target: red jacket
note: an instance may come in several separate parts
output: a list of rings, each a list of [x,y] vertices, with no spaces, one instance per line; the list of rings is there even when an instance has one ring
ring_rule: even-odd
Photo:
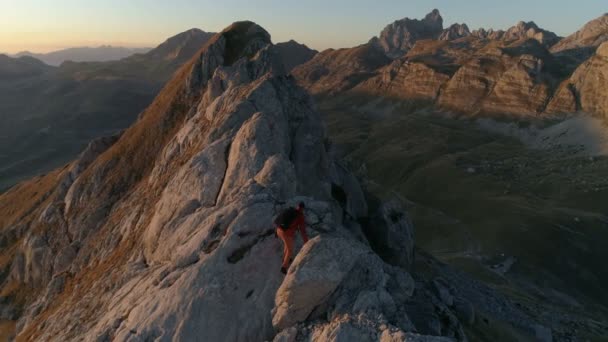
[[[289,226],[286,232],[290,237],[295,237],[295,234],[297,230],[299,230],[301,235],[304,242],[305,244],[308,240],[308,238],[305,227],[306,225],[305,221],[305,217],[302,211],[299,211],[297,216]]]

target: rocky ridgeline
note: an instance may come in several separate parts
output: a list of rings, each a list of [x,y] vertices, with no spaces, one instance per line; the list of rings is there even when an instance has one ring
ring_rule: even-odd
[[[528,22],[520,21],[506,31],[500,30],[486,30],[482,28],[474,31],[470,35],[480,38],[493,40],[514,41],[524,39],[533,39],[547,47],[551,46],[558,42],[561,39],[554,33],[540,28],[533,22]]]
[[[93,141],[78,159],[63,168],[19,185],[0,197],[2,319],[18,320],[16,334],[19,340],[65,341],[70,340],[101,341],[194,340],[223,341],[288,341],[312,339],[323,341],[430,341],[467,340],[457,316],[475,319],[465,300],[447,301],[431,285],[413,279],[413,227],[397,201],[370,206],[357,179],[331,155],[321,118],[308,94],[287,75],[267,32],[252,22],[238,22],[211,38],[189,63],[182,67],[135,124],[117,136]],[[271,222],[279,209],[305,200],[312,239],[300,251],[286,275],[279,273],[282,245],[274,236]],[[442,335],[434,338],[418,334]]]
[[[532,39],[536,40],[544,46],[549,47],[557,43],[561,39],[554,33],[540,28],[533,22],[519,22],[505,31],[492,29],[486,30],[482,28],[471,32],[466,24],[454,24],[444,30],[443,25],[443,19],[436,8],[421,20],[406,18],[398,20],[386,26],[382,31],[378,37],[373,37],[369,43],[377,46],[383,50],[390,58],[397,58],[401,57],[411,50],[418,41],[427,39],[450,40],[454,40],[471,36],[482,39],[498,40],[510,42],[525,39]]]
[[[551,51],[554,53],[565,53],[569,51],[572,52],[581,49],[595,49],[604,42],[608,41],[608,12],[600,17],[595,19],[584,25],[581,29],[569,36],[563,39],[551,47]]]
[[[370,44],[376,45],[383,49],[388,56],[392,58],[396,58],[402,55],[411,49],[416,41],[424,39],[433,39],[438,37],[443,32],[443,20],[438,10],[435,9],[421,20],[406,18],[396,21],[384,28],[378,37],[375,37],[370,40]]]
[[[386,27],[379,38],[375,38],[367,44],[354,48],[321,53],[310,61],[295,68],[293,73],[300,84],[314,94],[323,96],[345,94],[381,96],[434,106],[442,110],[466,114],[511,114],[531,116],[582,111],[602,117],[608,116],[603,94],[605,66],[603,52],[596,47],[608,38],[605,15],[587,24],[582,30],[560,42],[560,38],[553,33],[542,29],[532,22],[520,22],[506,31],[478,30],[471,32],[465,24],[455,24],[444,30],[439,12],[434,11],[421,20],[402,19]],[[382,51],[391,59],[378,57]]]

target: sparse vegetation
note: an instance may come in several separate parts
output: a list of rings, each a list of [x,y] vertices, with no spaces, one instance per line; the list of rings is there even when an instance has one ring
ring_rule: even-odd
[[[413,202],[409,210],[416,228],[416,243],[438,258],[468,273],[513,297],[527,297],[530,308],[538,314],[542,309],[531,303],[540,302],[557,311],[574,302],[579,308],[570,310],[599,320],[608,316],[605,286],[608,282],[605,265],[608,255],[603,245],[608,238],[608,223],[606,198],[608,194],[608,179],[599,175],[608,173],[608,157],[576,157],[561,151],[529,149],[517,140],[481,130],[470,119],[449,117],[423,109],[411,110],[408,104],[373,102],[349,99],[344,102],[337,98],[332,101],[325,100],[322,106],[331,136],[339,149],[367,181],[370,190],[382,198],[396,193]],[[497,272],[492,267],[511,256],[517,260],[505,274]]]

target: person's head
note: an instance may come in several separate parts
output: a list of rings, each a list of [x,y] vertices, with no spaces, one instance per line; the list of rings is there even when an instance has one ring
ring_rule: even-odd
[[[297,208],[298,211],[304,211],[305,207],[305,203],[303,202],[299,202],[296,208]]]

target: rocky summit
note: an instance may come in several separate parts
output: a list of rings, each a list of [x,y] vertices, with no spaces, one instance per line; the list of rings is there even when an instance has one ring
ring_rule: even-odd
[[[97,341],[265,341],[321,340],[326,341],[434,341],[467,340],[452,303],[441,300],[450,292],[440,293],[413,278],[413,226],[398,200],[379,204],[369,199],[353,174],[332,153],[320,115],[309,95],[287,75],[268,33],[253,22],[237,22],[211,38],[178,72],[132,126],[120,134],[92,141],[78,159],[58,170],[22,183],[0,196],[2,319],[18,320],[14,334],[17,340],[65,341],[70,340]],[[300,250],[286,276],[279,272],[282,245],[274,235],[273,218],[281,209],[304,200],[312,239]]]
[[[385,51],[388,56],[393,58],[402,55],[412,48],[414,44],[417,40],[435,38],[441,34],[443,30],[443,20],[438,10],[434,9],[421,20],[406,18],[396,21],[384,28],[378,37],[373,37],[370,43],[379,45]]]

